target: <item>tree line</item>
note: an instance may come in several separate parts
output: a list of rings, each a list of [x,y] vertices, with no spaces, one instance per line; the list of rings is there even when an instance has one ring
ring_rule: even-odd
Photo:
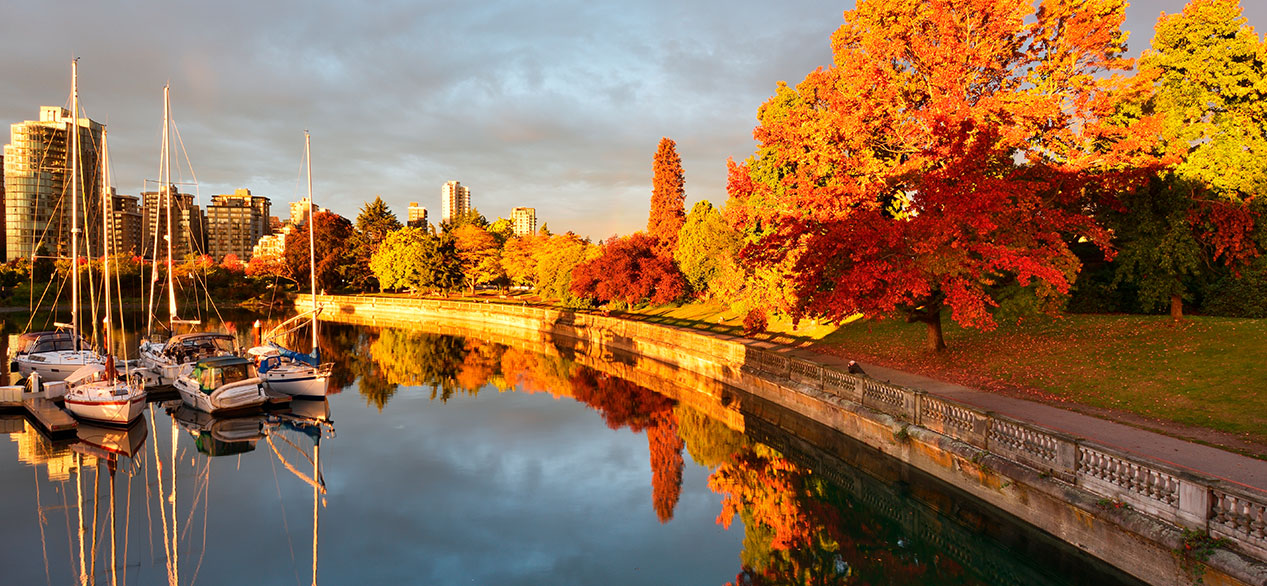
[[[443,292],[516,287],[569,307],[624,307],[720,297],[756,332],[775,316],[839,323],[857,314],[927,323],[929,348],[942,349],[944,315],[964,326],[988,330],[1021,314],[1064,311],[1139,312],[1169,311],[1179,319],[1186,307],[1220,315],[1267,316],[1267,233],[1261,220],[1267,172],[1267,44],[1249,27],[1236,0],[1192,0],[1181,13],[1160,18],[1150,47],[1137,62],[1127,57],[1122,0],[942,0],[899,2],[862,0],[831,38],[833,61],[794,86],[782,83],[757,112],[756,151],[743,162],[729,161],[728,199],[720,209],[703,200],[686,212],[684,171],[673,140],[662,138],[653,159],[651,206],[646,230],[594,243],[571,232],[516,235],[505,218],[489,221],[476,211],[435,228],[402,225],[380,197],[364,205],[354,222],[330,213],[315,213],[318,286],[321,290]],[[289,238],[283,258],[253,258],[243,272],[254,279],[308,283],[307,238]]]

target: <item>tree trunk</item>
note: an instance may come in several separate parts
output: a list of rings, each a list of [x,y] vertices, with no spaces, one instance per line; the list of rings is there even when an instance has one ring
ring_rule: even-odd
[[[943,335],[941,316],[942,312],[942,305],[940,301],[935,301],[914,311],[908,315],[907,321],[924,323],[927,327],[926,349],[937,352],[945,351],[946,347]]]
[[[945,350],[946,346],[943,336],[941,318],[941,312],[939,311],[925,322],[927,326],[927,337],[926,348],[933,351],[940,352]]]
[[[1181,294],[1175,293],[1170,296],[1170,316],[1175,321],[1179,321],[1183,319],[1183,306]]]

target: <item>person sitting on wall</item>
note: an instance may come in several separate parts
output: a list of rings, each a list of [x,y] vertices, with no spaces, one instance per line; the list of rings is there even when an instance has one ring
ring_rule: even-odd
[[[852,374],[866,374],[859,364],[856,361],[850,360],[848,366],[848,372]]]

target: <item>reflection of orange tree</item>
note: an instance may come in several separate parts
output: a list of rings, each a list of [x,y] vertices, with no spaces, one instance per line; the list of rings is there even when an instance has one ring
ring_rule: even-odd
[[[652,472],[653,505],[662,523],[671,519],[680,494],[684,461],[682,454],[684,445],[677,432],[677,420],[674,411],[675,401],[628,381],[612,377],[587,368],[580,368],[574,372],[571,380],[574,397],[598,411],[610,429],[616,429],[627,426],[635,432],[645,430],[647,434]]]
[[[709,478],[709,487],[724,495],[717,522],[728,528],[737,514],[741,518],[745,529],[743,569],[734,582],[741,585],[832,584],[845,582],[863,584],[921,584],[935,578],[958,583],[965,581],[960,566],[942,556],[931,556],[930,563],[921,563],[912,552],[896,545],[902,534],[872,517],[864,516],[854,509],[837,489],[764,445],[744,447],[719,467]]]
[[[560,356],[548,356],[508,347],[501,357],[501,367],[504,389],[517,388],[524,393],[548,392],[556,396],[572,396],[570,376],[573,364]]]
[[[459,366],[455,379],[457,385],[473,394],[477,394],[480,389],[490,382],[496,382],[502,354],[506,347],[501,345],[475,339],[468,339],[465,343],[466,356],[463,362]]]

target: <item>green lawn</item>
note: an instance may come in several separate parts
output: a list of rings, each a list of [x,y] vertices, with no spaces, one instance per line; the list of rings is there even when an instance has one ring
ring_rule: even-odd
[[[947,352],[935,353],[924,350],[925,326],[896,320],[857,320],[839,327],[802,322],[795,331],[787,321],[771,323],[772,335],[764,336],[781,342],[806,344],[816,350],[922,374],[987,390],[1013,393],[1053,403],[1073,403],[1231,433],[1258,443],[1267,443],[1267,320],[1192,316],[1176,325],[1166,316],[1106,315],[1068,315],[1057,318],[1037,317],[1018,325],[1002,325],[992,333],[965,329],[946,323]],[[720,305],[706,303],[639,311],[653,321],[698,326],[714,324],[712,330],[738,332],[740,320]]]

